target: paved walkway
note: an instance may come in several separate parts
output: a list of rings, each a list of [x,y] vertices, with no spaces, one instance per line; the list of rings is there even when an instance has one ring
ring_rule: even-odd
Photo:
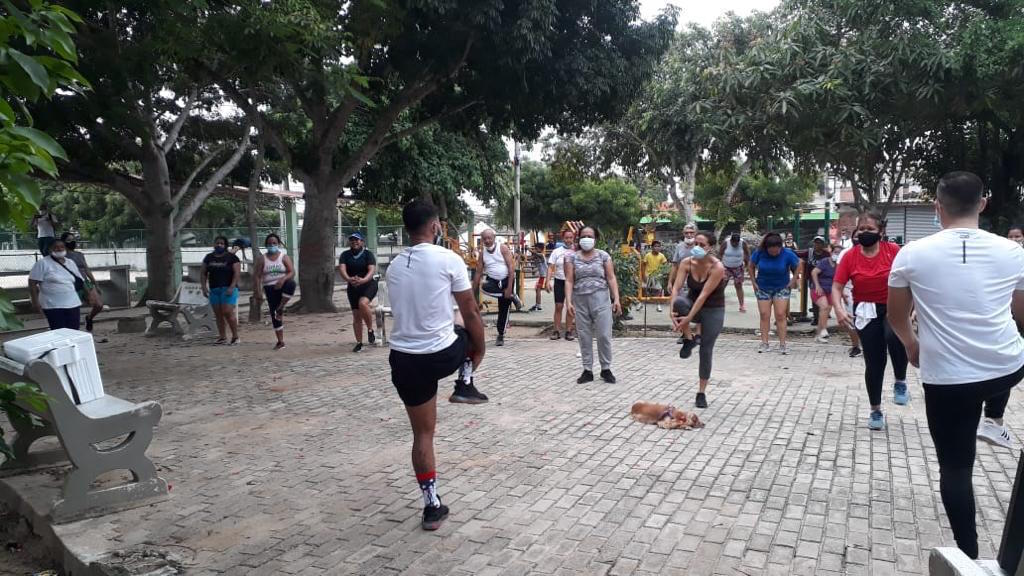
[[[419,528],[422,501],[409,464],[410,434],[404,411],[389,381],[385,348],[349,353],[352,338],[345,315],[288,318],[289,348],[274,354],[270,328],[245,326],[241,347],[221,347],[113,334],[99,348],[107,390],[124,398],[161,401],[165,414],[150,452],[172,489],[169,501],[59,528],[70,539],[119,550],[153,547],[179,554],[192,574],[763,574],[923,574],[929,548],[953,542],[940,504],[936,459],[924,417],[920,386],[912,372],[912,405],[894,408],[886,386],[887,432],[868,432],[862,360],[847,358],[845,346],[796,343],[790,356],[756,354],[752,338],[731,336],[719,341],[704,430],[675,431],[634,423],[626,414],[637,400],[665,402],[689,409],[696,389],[696,358],[681,362],[670,338],[617,339],[614,344],[617,385],[573,383],[579,369],[573,344],[513,336],[505,348],[490,348],[477,381],[493,401],[480,407],[440,403],[437,445],[440,494],[453,513],[440,532],[426,533]],[[982,555],[992,557],[999,541],[1017,454],[981,445],[975,474]],[[1024,402],[1019,392],[1012,397],[1007,420],[1016,438],[1024,437]]]

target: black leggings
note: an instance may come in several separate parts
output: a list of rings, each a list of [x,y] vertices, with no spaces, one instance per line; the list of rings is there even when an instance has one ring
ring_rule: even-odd
[[[512,306],[512,298],[504,298],[504,291],[509,282],[509,278],[498,280],[487,277],[483,289],[484,293],[497,299],[499,308],[497,322],[497,330],[499,335],[504,335],[507,325],[511,306]]]
[[[963,384],[924,384],[927,420],[938,458],[940,473],[940,493],[958,547],[973,560],[978,557],[975,502],[973,490],[972,475],[976,452],[976,435],[982,410],[982,403],[987,402],[986,413],[991,409],[1000,418],[1010,397],[1010,391],[1024,376],[1024,366],[1012,374],[983,382]]]
[[[877,317],[873,319],[862,329],[858,329],[865,365],[865,380],[871,406],[881,405],[882,389],[887,361],[891,356],[895,380],[905,381],[907,371],[908,359],[904,346],[892,330],[886,318],[886,312],[887,308],[885,304],[876,304]]]
[[[275,331],[283,330],[283,322],[282,318],[283,306],[291,298],[295,291],[295,283],[291,280],[286,281],[281,289],[277,289],[272,285],[268,286],[264,286],[264,292],[270,313],[273,327]]]

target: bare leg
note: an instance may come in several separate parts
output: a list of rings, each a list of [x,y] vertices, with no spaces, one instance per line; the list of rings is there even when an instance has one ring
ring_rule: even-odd
[[[222,314],[224,317],[227,324],[231,331],[233,340],[238,338],[238,328],[235,307],[231,305],[224,305],[222,308]]]
[[[699,393],[705,393],[707,386],[709,382],[709,379],[699,379]]]
[[[847,328],[847,332],[851,338],[852,346],[855,347],[860,348],[860,342],[859,333],[853,328]]]
[[[436,423],[436,396],[425,403],[414,407],[406,406],[407,412],[413,432],[412,463],[416,474],[424,474],[435,471],[436,465],[433,443]]]
[[[363,342],[363,318],[359,306],[358,306],[352,310],[353,316],[353,327],[355,338],[358,344]]]
[[[826,298],[819,298],[817,303],[819,308],[818,329],[819,334],[827,330],[827,328],[831,307]]]
[[[535,291],[536,295],[535,301],[535,305],[540,308],[542,301],[542,288],[537,287]]]
[[[789,299],[778,299],[771,302],[774,312],[775,322],[781,346],[786,344],[787,328],[787,323],[789,308]]]
[[[559,303],[555,304],[555,308],[553,320],[554,327],[554,331],[560,333],[561,329],[562,319],[564,304]]]
[[[734,285],[736,292],[740,311],[745,311],[745,303],[744,299],[745,297],[744,290],[742,282],[737,281]]]
[[[220,341],[226,339],[226,322],[224,316],[223,307],[222,305],[212,306],[216,321]]]
[[[367,328],[368,331],[374,331],[374,317],[370,303],[370,300],[364,297],[359,300],[359,313],[362,317],[363,322]]]
[[[760,320],[760,325],[761,339],[762,343],[767,344],[769,339],[771,316],[772,312],[771,307],[773,302],[764,300],[759,300],[757,301]]]

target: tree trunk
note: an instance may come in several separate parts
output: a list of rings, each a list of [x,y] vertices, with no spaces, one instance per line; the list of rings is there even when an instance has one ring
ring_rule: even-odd
[[[694,204],[695,184],[695,178],[697,166],[697,160],[683,165],[681,200],[685,209],[684,216],[687,222],[694,222],[695,216]]]
[[[746,159],[739,168],[736,175],[733,180],[723,199],[721,212],[716,220],[714,234],[719,246],[723,240],[723,236],[726,225],[731,222],[732,208],[732,204],[739,187],[742,181],[750,171],[751,163],[749,159]]]
[[[171,301],[175,294],[177,280],[173,275],[176,244],[176,240],[171,216],[160,211],[152,211],[141,215],[147,230],[146,259],[148,285],[144,299],[167,301]],[[194,281],[199,282],[196,277]]]
[[[303,312],[335,312],[337,309],[332,301],[335,275],[335,237],[333,228],[336,222],[337,206],[337,191],[324,181],[319,181],[309,178],[303,180],[305,206],[303,224],[300,237],[299,262],[299,284],[301,296],[300,305]]]

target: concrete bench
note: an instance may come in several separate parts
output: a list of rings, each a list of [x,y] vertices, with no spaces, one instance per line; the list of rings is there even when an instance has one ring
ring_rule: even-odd
[[[64,522],[149,503],[155,498],[165,497],[168,492],[166,481],[157,476],[155,465],[145,454],[162,414],[161,406],[155,402],[136,404],[104,393],[91,337],[88,333],[65,329],[61,329],[6,342],[4,348],[6,354],[21,359],[23,352],[15,355],[11,349],[50,349],[41,355],[33,353],[25,364],[8,357],[0,357],[0,376],[8,381],[27,381],[35,385],[48,397],[46,410],[40,411],[28,406],[23,406],[43,422],[42,427],[20,422],[11,422],[17,432],[12,447],[16,459],[4,464],[2,468],[15,470],[34,466],[46,461],[46,457],[28,453],[30,446],[39,439],[50,436],[57,437],[72,468],[64,482],[60,498],[51,503],[50,516],[54,522]],[[117,470],[129,470],[133,481],[113,486],[92,488],[92,484],[101,474]]]
[[[207,297],[203,295],[201,285],[195,282],[182,282],[173,300],[169,302],[151,300],[147,300],[146,304],[151,316],[151,322],[145,333],[146,336],[154,336],[159,326],[165,323],[170,324],[176,334],[181,335],[184,340],[188,340],[205,331],[209,335],[217,333],[216,319]],[[179,315],[184,318],[186,326],[182,326],[178,319]]]

